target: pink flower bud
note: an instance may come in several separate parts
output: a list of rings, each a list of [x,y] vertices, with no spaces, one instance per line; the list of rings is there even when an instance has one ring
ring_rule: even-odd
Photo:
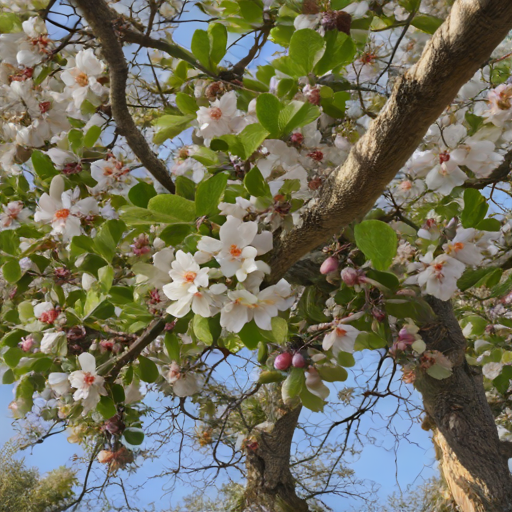
[[[337,269],[339,265],[339,261],[337,257],[332,256],[328,258],[327,258],[322,264],[320,268],[320,273],[323,274],[327,274],[336,270],[338,270]]]
[[[377,321],[382,322],[385,320],[386,316],[385,312],[378,308],[375,308],[375,306],[372,310],[372,314]]]
[[[412,344],[416,339],[414,335],[408,332],[406,328],[404,327],[399,331],[398,336],[398,340],[407,343]]]
[[[274,362],[274,367],[278,370],[286,370],[291,366],[293,357],[291,353],[287,352],[286,352],[277,356]]]
[[[297,353],[293,355],[292,362],[293,367],[297,368],[301,368],[305,367],[306,363],[305,359],[303,355],[299,353]]]
[[[359,274],[356,269],[349,267],[345,267],[341,272],[341,278],[346,285],[349,286],[354,286],[359,283]]]

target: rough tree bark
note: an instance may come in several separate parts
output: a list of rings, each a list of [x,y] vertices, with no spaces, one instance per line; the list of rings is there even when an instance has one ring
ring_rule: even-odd
[[[284,413],[275,423],[273,429],[270,433],[263,432],[258,437],[257,447],[249,450],[246,458],[247,480],[244,509],[245,512],[309,512],[307,502],[296,495],[294,479],[290,471],[290,452],[292,440],[300,413],[302,407],[298,406],[291,410]]]
[[[454,364],[452,377],[438,381],[422,372],[418,375],[415,385],[422,394],[427,418],[425,422],[432,431],[442,472],[455,501],[463,512],[505,512],[512,511],[512,478],[508,468],[506,451],[502,449],[493,415],[486,400],[481,373],[475,368],[468,365],[465,358],[466,341],[453,311],[452,304],[430,297],[428,300],[435,314],[435,319],[421,329],[420,333],[427,344],[428,349],[442,351]]]
[[[421,142],[427,130],[454,98],[459,90],[487,60],[492,52],[512,28],[512,2],[500,0],[456,0],[450,14],[426,46],[418,62],[399,79],[390,98],[377,118],[373,120],[367,132],[352,149],[346,162],[332,174],[321,189],[318,201],[303,217],[303,224],[276,240],[269,261],[272,271],[270,282],[277,282],[296,261],[322,243],[345,226],[368,212],[393,178]]]
[[[119,39],[116,24],[122,24],[123,20],[113,12],[103,0],[74,0],[74,4],[78,7],[100,43],[103,55],[108,65],[110,81],[110,100],[113,116],[116,123],[117,131],[126,138],[127,143],[148,171],[157,181],[171,193],[175,192],[175,187],[169,171],[166,166],[152,151],[144,137],[137,127],[128,109],[126,93],[128,74],[128,66],[124,54],[122,44]]]

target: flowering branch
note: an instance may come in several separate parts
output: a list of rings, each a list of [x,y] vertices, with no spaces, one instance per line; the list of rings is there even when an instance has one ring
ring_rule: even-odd
[[[283,235],[277,240],[269,261],[272,271],[269,282],[277,282],[293,264],[342,228],[370,210],[385,188],[417,147],[430,126],[453,99],[459,90],[474,74],[512,27],[512,5],[491,1],[459,1],[454,4],[448,17],[426,46],[419,60],[398,82],[389,100],[379,115],[371,124],[367,132],[352,149],[345,163],[327,179],[322,189],[318,203],[304,214],[302,225]]]
[[[113,366],[109,372],[107,367],[102,371],[98,370],[98,374],[106,374],[108,370],[108,380],[114,381],[124,366],[137,358],[145,348],[163,332],[166,324],[165,319],[157,318],[151,322],[144,332],[141,335],[129,348],[129,349],[113,361]]]
[[[110,98],[113,116],[119,132],[124,135],[130,147],[145,167],[162,186],[166,188],[169,192],[174,193],[175,187],[167,168],[151,150],[143,135],[138,129],[128,109],[126,97],[126,86],[128,74],[128,68],[121,43],[114,28],[115,18],[114,14],[103,0],[76,0],[75,4],[81,11],[101,45],[105,59],[109,65],[110,85]]]

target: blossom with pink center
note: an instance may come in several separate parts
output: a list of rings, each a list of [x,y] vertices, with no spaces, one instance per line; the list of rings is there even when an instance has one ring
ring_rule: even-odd
[[[351,325],[345,324],[340,320],[336,320],[334,323],[334,329],[324,336],[322,347],[324,351],[332,349],[335,356],[341,351],[352,353],[354,350],[355,341],[360,333],[360,331]]]
[[[13,229],[17,228],[23,223],[27,221],[31,214],[30,210],[24,207],[23,203],[20,201],[11,201],[6,205],[2,205],[3,211],[0,215],[0,231],[4,230]]]
[[[102,75],[105,68],[105,64],[94,55],[94,50],[90,48],[80,51],[76,56],[75,65],[69,65],[61,75],[62,81],[66,84],[66,88],[65,92],[69,92],[74,102],[75,108],[79,109],[85,99],[90,91],[95,95],[100,97],[108,93],[108,89],[103,86],[98,82],[97,78]]]
[[[52,233],[61,235],[66,242],[74,236],[81,235],[81,218],[90,215],[99,214],[98,205],[95,199],[91,197],[80,199],[80,189],[64,191],[65,183],[61,175],[54,177],[51,183],[49,195],[45,193],[40,197],[38,208],[34,217],[34,221],[49,224],[53,227]]]
[[[432,251],[423,256],[420,260],[424,265],[425,269],[413,278],[409,278],[405,283],[412,284],[415,280],[425,293],[432,295],[442,300],[449,300],[457,290],[457,281],[462,275],[466,267],[464,263],[446,254],[441,254],[434,259]]]
[[[506,122],[512,119],[512,85],[506,83],[500,85],[494,89],[489,91],[488,96],[488,102],[489,108],[483,115],[483,117],[496,126],[503,127]]]
[[[227,277],[235,276],[242,283],[250,273],[257,271],[269,273],[270,269],[266,263],[259,261],[255,261],[256,256],[264,254],[272,249],[272,234],[264,231],[261,235],[257,235],[258,227],[257,222],[245,222],[228,214],[226,222],[221,227],[219,232],[220,240],[205,236],[197,244],[198,251],[194,257],[200,263],[205,263],[213,257],[220,263],[222,274]]]
[[[78,358],[82,370],[73,371],[69,376],[69,381],[72,387],[76,389],[73,395],[74,401],[82,400],[83,410],[83,416],[91,410],[99,403],[101,395],[108,396],[104,386],[104,378],[97,374],[96,369],[96,361],[93,355],[87,352],[83,352]]]
[[[208,140],[214,137],[232,133],[241,119],[238,113],[236,92],[230,91],[212,103],[210,107],[200,107],[197,113],[197,119],[199,126],[198,135]]]

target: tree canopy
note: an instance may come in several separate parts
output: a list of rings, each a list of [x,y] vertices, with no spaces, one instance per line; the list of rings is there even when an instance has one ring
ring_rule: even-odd
[[[233,511],[328,511],[322,496],[354,493],[366,498],[372,492],[347,463],[371,435],[361,430],[361,418],[377,412],[380,400],[393,400],[415,420],[421,413],[410,398],[418,391],[423,401],[422,427],[431,431],[449,501],[467,512],[512,511],[512,481],[507,461],[512,452],[512,422],[508,405],[512,372],[512,281],[510,183],[512,156],[512,3],[495,0],[303,0],[120,0],[0,0],[0,269],[0,373],[3,384],[15,385],[14,417],[26,420],[28,442],[41,442],[58,425],[70,430],[70,441],[82,443],[90,457],[83,489],[73,505],[87,499],[90,468],[102,463],[105,479],[99,492],[122,471],[136,471],[139,459],[172,449],[179,453],[174,480],[197,474],[207,482],[232,469],[241,481],[223,489]],[[448,506],[442,494],[435,504],[417,495],[417,507]]]

